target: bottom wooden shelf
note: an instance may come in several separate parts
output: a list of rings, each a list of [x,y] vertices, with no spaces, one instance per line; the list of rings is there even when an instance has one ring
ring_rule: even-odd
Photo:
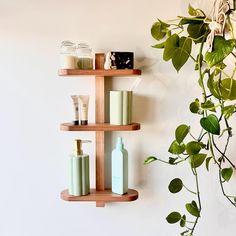
[[[65,190],[61,192],[61,198],[66,201],[87,201],[106,202],[120,202],[133,201],[137,199],[138,199],[138,193],[136,190],[130,189],[129,189],[127,194],[121,195],[116,194],[112,193],[109,189],[101,191],[97,191],[96,189],[91,189],[90,192],[90,194],[85,196],[73,196],[68,194],[68,190]]]

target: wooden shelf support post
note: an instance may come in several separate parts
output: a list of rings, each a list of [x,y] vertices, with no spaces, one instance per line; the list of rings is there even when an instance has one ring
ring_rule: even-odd
[[[104,149],[105,135],[104,131],[96,131],[96,189],[97,191],[101,191],[105,190],[105,159],[104,155],[105,151]],[[96,123],[104,123],[105,121],[105,77],[103,76],[96,76],[95,78],[96,100],[95,104],[96,106]],[[99,55],[99,58],[97,55],[95,59],[96,63],[96,67],[99,67],[104,64],[100,61],[105,59]],[[105,206],[105,202],[99,201],[97,201],[96,204],[97,207],[103,207]],[[102,69],[100,68],[95,68],[98,69]]]

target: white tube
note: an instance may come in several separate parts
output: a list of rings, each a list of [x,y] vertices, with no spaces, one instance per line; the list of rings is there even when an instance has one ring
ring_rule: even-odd
[[[81,125],[87,125],[88,123],[88,110],[89,100],[89,96],[87,95],[80,95],[78,96],[79,98],[80,113],[81,117]]]
[[[73,122],[74,125],[79,125],[79,99],[78,101],[79,97],[78,95],[72,95],[71,97],[73,101],[74,109],[75,118]]]

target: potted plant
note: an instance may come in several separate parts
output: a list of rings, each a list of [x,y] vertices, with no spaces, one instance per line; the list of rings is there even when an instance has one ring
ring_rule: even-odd
[[[230,123],[231,117],[235,115],[236,111],[236,78],[235,80],[236,67],[226,63],[226,60],[231,61],[235,66],[236,60],[236,41],[232,25],[231,15],[235,7],[235,1],[223,0],[215,0],[211,14],[207,15],[203,10],[195,8],[190,5],[188,9],[189,16],[181,16],[175,21],[169,21],[165,22],[159,19],[152,25],[151,34],[159,42],[152,47],[163,50],[163,61],[171,61],[177,72],[183,67],[188,60],[192,60],[194,70],[198,71],[199,77],[197,81],[202,91],[202,95],[190,103],[189,110],[199,118],[200,133],[196,136],[191,133],[191,126],[188,124],[182,124],[177,127],[175,131],[175,137],[168,150],[171,155],[167,161],[155,156],[150,156],[145,161],[145,165],[156,161],[160,161],[172,166],[179,165],[185,162],[189,162],[189,167],[192,171],[196,183],[195,190],[186,189],[193,194],[193,199],[187,202],[185,206],[188,215],[174,211],[169,214],[166,219],[169,224],[179,223],[181,228],[183,228],[181,235],[193,235],[202,211],[200,188],[198,173],[198,168],[204,164],[207,171],[211,171],[210,165],[214,164],[218,169],[217,181],[219,181],[222,193],[232,206],[236,208],[236,197],[225,191],[225,186],[232,176],[236,168],[227,151],[230,144],[233,129]],[[175,194],[179,192],[185,187],[184,181],[179,178],[175,178],[169,184],[168,188],[170,192]],[[193,217],[193,221],[189,221],[189,214]]]

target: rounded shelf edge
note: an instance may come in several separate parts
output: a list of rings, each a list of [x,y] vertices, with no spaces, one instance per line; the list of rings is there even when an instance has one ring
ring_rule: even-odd
[[[128,189],[128,193],[124,194],[125,195],[120,195],[113,193],[112,193],[110,189],[107,189],[102,191],[98,191],[95,189],[91,189],[89,195],[81,196],[73,196],[68,194],[68,190],[67,189],[61,192],[61,199],[67,201],[93,201],[112,202],[126,202],[133,201],[137,200],[139,196],[138,191],[137,191],[133,189]]]
[[[140,130],[141,126],[140,123],[134,123],[127,125],[114,125],[107,123],[100,123],[84,125],[75,125],[72,123],[62,123],[60,126],[60,130],[65,131],[133,131]]]

